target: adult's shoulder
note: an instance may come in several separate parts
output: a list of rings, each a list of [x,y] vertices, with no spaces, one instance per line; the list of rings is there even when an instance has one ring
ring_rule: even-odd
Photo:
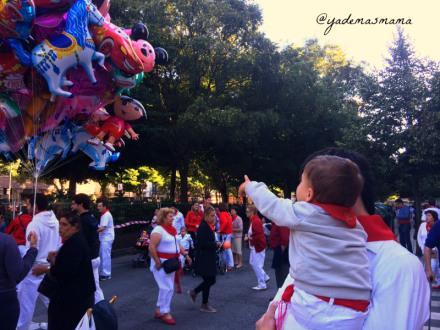
[[[398,273],[402,275],[419,274],[424,275],[423,267],[420,261],[417,257],[395,241],[390,240],[390,241],[381,242],[381,248],[377,251],[376,255],[376,259],[377,259],[375,264],[380,266],[380,270],[385,270],[389,274],[394,273]]]

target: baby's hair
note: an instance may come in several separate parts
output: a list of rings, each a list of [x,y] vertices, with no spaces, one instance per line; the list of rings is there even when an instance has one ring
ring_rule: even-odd
[[[304,168],[304,173],[309,180],[313,189],[315,201],[325,204],[333,204],[348,207],[352,207],[361,193],[363,186],[363,179],[359,169],[355,163],[348,159],[335,156],[317,156],[309,161]]]

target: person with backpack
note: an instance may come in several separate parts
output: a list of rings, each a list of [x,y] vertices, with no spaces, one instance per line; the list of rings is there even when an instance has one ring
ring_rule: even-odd
[[[411,228],[411,220],[412,214],[411,210],[409,206],[404,205],[403,201],[400,198],[395,201],[396,205],[396,217],[398,222],[399,230],[399,240],[402,246],[408,249],[411,253],[413,252],[410,234]]]
[[[27,226],[31,222],[32,218],[31,216],[32,210],[30,206],[30,201],[27,197],[23,206],[26,211],[20,214],[12,220],[6,228],[4,233],[12,236],[16,242],[22,258],[26,252],[26,239],[25,235]]]

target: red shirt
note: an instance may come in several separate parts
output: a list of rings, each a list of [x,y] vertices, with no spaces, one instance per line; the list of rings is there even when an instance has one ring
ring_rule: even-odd
[[[250,218],[251,228],[252,234],[250,238],[250,243],[255,249],[257,253],[263,251],[266,247],[266,241],[264,233],[262,221],[258,216],[259,215],[254,215]]]
[[[198,227],[200,224],[203,218],[203,212],[199,211],[197,212],[189,211],[186,216],[185,221],[185,225],[189,233],[190,232],[196,232]]]
[[[26,214],[22,214],[11,221],[5,230],[6,235],[7,234],[12,235],[18,245],[25,245],[26,241],[25,235],[27,226],[31,222],[32,218],[30,215]]]
[[[232,229],[232,218],[229,212],[223,211],[224,212],[220,212],[219,219],[220,217],[220,226],[219,230],[220,234],[226,234],[224,235],[231,234],[232,234],[233,230]]]
[[[270,248],[274,249],[280,246],[288,247],[289,243],[289,238],[290,232],[289,228],[279,226],[272,222],[272,226],[269,239]]]

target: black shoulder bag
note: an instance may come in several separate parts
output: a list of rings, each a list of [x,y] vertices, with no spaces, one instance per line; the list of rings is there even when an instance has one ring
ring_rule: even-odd
[[[162,266],[166,274],[167,273],[168,274],[177,271],[180,267],[180,262],[179,257],[175,257],[168,259],[163,262],[162,261]],[[176,237],[174,236],[176,248],[176,252],[177,254],[179,253],[178,251]]]

